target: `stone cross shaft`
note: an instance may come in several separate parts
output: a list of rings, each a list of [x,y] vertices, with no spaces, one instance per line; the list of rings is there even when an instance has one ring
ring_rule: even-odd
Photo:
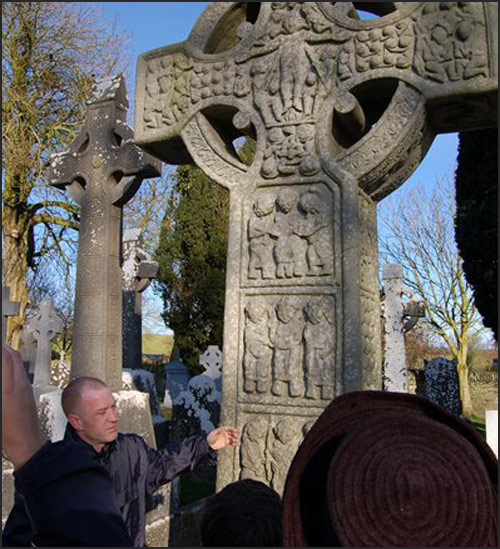
[[[28,332],[32,333],[37,344],[33,383],[35,386],[46,387],[50,385],[51,354],[51,343],[53,338],[58,334],[62,332],[63,324],[54,307],[52,299],[49,298],[42,301],[39,313],[33,318],[29,320],[27,328]]]
[[[197,163],[207,175],[230,190],[230,215],[225,314],[222,424],[235,424],[243,435],[237,451],[219,456],[218,488],[242,476],[258,478],[281,490],[290,461],[309,427],[335,395],[362,389],[382,388],[376,217],[376,203],[403,184],[420,163],[436,133],[484,128],[497,125],[497,5],[492,2],[366,2],[363,6],[375,17],[363,21],[354,2],[216,2],[206,9],[186,42],[145,53],[139,58],[136,98],[136,141],[142,148],[168,163]],[[234,143],[242,135],[256,139],[256,153],[250,166],[241,161]]]
[[[70,195],[81,207],[81,215],[77,272],[74,331],[71,373],[72,378],[85,375],[99,378],[106,382],[112,390],[121,390],[122,346],[122,321],[121,252],[122,208],[135,194],[143,179],[158,176],[160,163],[152,159],[134,144],[132,129],[125,123],[127,102],[123,75],[95,83],[89,102],[87,117],[84,127],[67,152],[57,155],[53,158],[49,177],[51,185],[68,191]]]
[[[123,265],[122,270],[123,276],[123,369],[136,369],[141,367],[142,363],[142,293],[146,290],[157,275],[158,269],[158,263],[151,260],[150,256],[143,248],[142,236],[140,230],[126,230],[123,236]]]
[[[20,304],[16,302],[11,301],[10,296],[10,288],[7,286],[2,286],[2,343],[6,343],[8,317],[15,316],[19,315]]]

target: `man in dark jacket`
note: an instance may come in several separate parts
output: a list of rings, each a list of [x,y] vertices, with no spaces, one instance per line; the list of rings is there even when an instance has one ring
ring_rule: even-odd
[[[40,428],[32,389],[28,381],[19,353],[2,344],[2,450],[15,467],[14,475],[17,498],[23,498],[22,505],[16,506],[20,513],[18,521],[14,512],[11,524],[20,528],[18,536],[30,536],[23,545],[31,543],[36,546],[55,547],[103,546],[124,547],[133,546],[118,506],[115,491],[108,474],[95,460],[85,445],[72,443],[68,444],[47,442]],[[3,546],[9,546],[8,540],[3,537]],[[10,537],[17,537],[14,529]],[[28,520],[25,508],[30,516]]]
[[[113,483],[121,512],[134,546],[141,547],[145,545],[145,530],[146,496],[153,494],[158,488],[182,472],[193,468],[199,460],[211,450],[218,450],[236,443],[237,433],[233,427],[221,427],[204,436],[189,437],[182,442],[159,450],[149,447],[140,436],[131,434],[118,434],[118,414],[114,397],[108,387],[100,380],[93,378],[78,378],[70,383],[62,395],[62,404],[68,423],[63,444],[75,444],[85,445],[92,453],[95,459],[109,474]],[[25,545],[28,538],[9,539],[9,534],[19,530],[20,513],[19,508],[22,504],[18,496],[14,509],[5,526],[4,535],[12,545]]]

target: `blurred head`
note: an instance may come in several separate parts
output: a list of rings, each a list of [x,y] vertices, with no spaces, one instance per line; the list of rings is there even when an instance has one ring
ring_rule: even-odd
[[[68,421],[75,430],[82,440],[93,446],[99,453],[105,445],[115,440],[118,434],[118,413],[114,396],[104,382],[96,378],[83,377],[74,380],[65,388],[62,394],[62,406]]]
[[[201,534],[202,546],[207,547],[277,547],[282,546],[282,506],[280,496],[270,487],[259,481],[247,479],[230,484],[209,500],[201,524]]]

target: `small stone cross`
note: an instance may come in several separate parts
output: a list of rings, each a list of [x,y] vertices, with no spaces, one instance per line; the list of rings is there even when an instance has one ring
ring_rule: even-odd
[[[10,301],[10,288],[7,286],[2,286],[2,343],[6,343],[7,328],[8,318],[12,316],[18,316],[20,308],[20,304],[16,302]]]
[[[50,383],[51,357],[51,343],[56,334],[62,333],[63,325],[62,321],[58,316],[53,304],[52,298],[42,300],[39,313],[28,321],[28,331],[32,333],[37,345],[33,385],[41,387],[48,387]]]
[[[51,185],[68,191],[73,199],[81,205],[81,218],[79,239],[73,347],[71,377],[93,376],[104,380],[112,390],[121,390],[122,346],[122,326],[121,249],[122,207],[134,196],[144,178],[159,176],[160,163],[150,157],[134,144],[132,129],[125,123],[127,104],[123,75],[96,82],[88,103],[88,113],[84,127],[67,152],[55,156],[52,161],[49,179]]]
[[[122,269],[123,275],[123,369],[136,369],[141,367],[142,361],[142,294],[149,286],[158,273],[158,263],[151,260],[150,256],[142,247],[142,236],[140,230],[133,229],[124,231],[123,244],[123,265]]]

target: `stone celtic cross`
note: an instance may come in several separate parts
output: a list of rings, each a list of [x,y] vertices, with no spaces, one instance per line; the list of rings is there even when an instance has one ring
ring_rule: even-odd
[[[251,455],[263,462],[258,477],[281,490],[287,465],[312,422],[335,395],[350,391],[381,387],[380,311],[377,256],[376,203],[404,183],[421,161],[437,132],[476,130],[497,124],[497,5],[492,2],[215,2],[205,11],[186,42],[143,54],[139,59],[136,104],[136,141],[142,148],[168,163],[197,163],[210,177],[230,190],[230,220],[225,321],[222,423],[236,425],[244,435],[237,455],[226,452],[219,460],[218,487],[241,477]],[[235,142],[243,134],[257,139],[256,153],[250,167],[240,160]],[[357,9],[372,11],[372,19],[362,19]]]
[[[127,103],[124,79],[120,76],[97,82],[88,101],[88,112],[85,125],[67,152],[57,155],[53,158],[49,178],[51,185],[68,191],[70,195],[81,207],[81,217],[78,256],[73,347],[71,373],[72,378],[84,375],[97,377],[105,381],[112,390],[121,390],[122,348],[122,298],[121,253],[122,208],[135,194],[144,178],[159,176],[159,162],[152,159],[134,144],[132,129],[125,123]]]
[[[158,273],[158,263],[152,260],[148,253],[143,248],[141,230],[132,229],[124,231],[123,242],[123,265],[122,269],[123,275],[123,369],[136,369],[142,367],[142,294],[149,286]]]
[[[46,387],[50,386],[51,355],[51,343],[53,338],[58,334],[62,332],[63,326],[62,320],[58,317],[51,298],[41,301],[39,313],[33,318],[29,319],[27,327],[27,331],[32,334],[37,343],[36,355],[34,371],[34,376],[33,385],[41,387]]]

